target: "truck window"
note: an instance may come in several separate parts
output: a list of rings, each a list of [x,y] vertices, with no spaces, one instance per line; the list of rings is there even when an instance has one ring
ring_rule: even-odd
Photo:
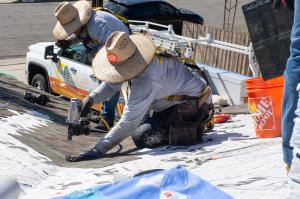
[[[163,16],[176,16],[176,9],[170,5],[163,3],[159,3],[158,6],[160,15]]]
[[[149,20],[158,18],[160,14],[157,8],[156,4],[150,3],[146,3],[148,4],[142,4],[131,8],[131,11],[132,19],[141,20],[146,20],[146,18],[149,22]]]
[[[85,49],[83,44],[79,43],[81,44],[76,44],[72,45],[67,48],[62,50],[61,55],[61,56],[69,59],[74,61],[82,63],[83,59],[83,57],[84,49]]]
[[[129,9],[126,7],[122,5],[109,1],[106,2],[108,3],[105,3],[103,7],[109,10],[110,12],[120,15],[124,17],[128,17],[129,13]]]

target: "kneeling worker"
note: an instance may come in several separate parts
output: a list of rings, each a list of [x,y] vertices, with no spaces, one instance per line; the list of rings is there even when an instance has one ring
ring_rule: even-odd
[[[74,43],[81,42],[85,45],[86,49],[85,53],[93,58],[97,51],[102,47],[103,47],[109,35],[116,31],[120,31],[129,33],[131,32],[128,26],[111,14],[107,12],[103,11],[97,11],[92,10],[91,4],[89,1],[81,0],[72,4],[69,2],[61,2],[55,9],[54,13],[57,19],[57,22],[53,30],[53,34],[57,41],[57,45],[61,47],[61,48],[65,48]],[[119,99],[119,93],[116,93],[115,95],[103,102],[103,108],[101,112],[101,116],[106,120],[107,124],[103,123],[101,120],[97,127],[98,128],[103,131],[107,131],[114,125],[115,109]]]
[[[130,35],[124,32],[115,32],[110,35],[103,48],[99,50],[92,63],[94,75],[103,82],[83,100],[82,114],[80,115],[84,116],[88,114],[92,105],[108,99],[121,89],[122,83],[128,82],[128,100],[125,104],[123,115],[116,125],[112,128],[108,134],[97,143],[95,147],[88,151],[80,154],[66,157],[66,160],[72,162],[95,159],[103,157],[105,153],[117,145],[128,136],[132,136],[135,143],[139,148],[156,146],[167,143],[167,124],[172,120],[171,116],[172,108],[189,101],[197,102],[185,110],[200,110],[203,104],[211,103],[211,90],[203,78],[180,62],[174,58],[168,58],[155,55],[155,46],[151,39],[142,35]],[[169,96],[182,96],[182,101],[172,101],[165,99]],[[145,117],[150,109],[154,111],[153,117]],[[179,118],[177,114],[175,118]]]

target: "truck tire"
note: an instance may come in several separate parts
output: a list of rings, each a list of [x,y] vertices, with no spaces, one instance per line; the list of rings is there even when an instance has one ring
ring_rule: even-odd
[[[41,74],[35,74],[31,82],[31,85],[36,88],[40,90],[42,90],[46,92],[49,92],[48,81],[47,81],[45,76]]]

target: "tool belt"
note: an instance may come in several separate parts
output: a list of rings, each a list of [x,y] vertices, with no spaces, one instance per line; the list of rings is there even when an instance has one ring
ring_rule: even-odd
[[[209,89],[209,88],[207,85],[203,90],[198,97],[194,96],[193,98],[193,96],[179,95],[175,95],[169,96],[162,98],[162,99],[172,102],[177,101],[181,101],[196,100],[200,98],[201,98],[206,95]]]
[[[214,107],[212,102],[206,102],[201,105],[201,107],[198,106],[198,102],[201,98],[191,98],[185,102],[185,103],[173,106],[168,118],[167,124],[169,128],[169,145],[177,145],[184,146],[193,145],[202,140],[202,136],[204,132],[208,130],[212,130],[213,126]]]

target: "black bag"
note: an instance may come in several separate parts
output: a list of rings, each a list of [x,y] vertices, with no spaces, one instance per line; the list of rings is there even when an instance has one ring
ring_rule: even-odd
[[[272,79],[273,78],[282,75],[285,69],[287,60],[290,54],[290,36],[293,23],[293,12],[281,5],[278,9],[274,9],[272,4],[272,0],[258,0],[242,6],[243,11],[252,43],[253,43],[254,52],[262,74],[264,80]]]

